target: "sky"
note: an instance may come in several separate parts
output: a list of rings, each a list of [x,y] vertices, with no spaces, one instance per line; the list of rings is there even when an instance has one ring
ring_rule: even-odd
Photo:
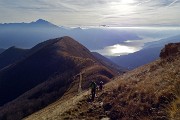
[[[175,26],[180,25],[180,13],[179,15],[180,8],[180,0],[0,0],[0,23],[28,22],[35,21],[40,18],[47,20],[57,25],[68,26],[94,26],[105,25],[118,27],[123,26],[170,26]]]

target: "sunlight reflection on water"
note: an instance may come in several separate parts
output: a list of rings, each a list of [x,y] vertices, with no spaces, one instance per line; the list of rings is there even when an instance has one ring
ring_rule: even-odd
[[[174,36],[179,35],[180,29],[180,27],[106,27],[101,29],[114,29],[118,31],[119,30],[124,30],[135,34],[141,38],[143,39],[135,40],[126,40],[118,44],[113,45],[111,46],[107,46],[102,49],[97,50],[93,50],[93,52],[97,52],[105,56],[115,56],[126,55],[130,53],[133,53],[139,51],[144,48],[146,47],[145,44],[151,42],[159,41],[160,40]]]

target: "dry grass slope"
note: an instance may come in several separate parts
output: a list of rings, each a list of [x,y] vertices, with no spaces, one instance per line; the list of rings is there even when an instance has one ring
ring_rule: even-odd
[[[180,52],[171,56],[163,57],[163,58],[141,67],[116,78],[113,81],[106,84],[103,92],[98,92],[97,97],[94,102],[89,102],[89,94],[81,94],[82,98],[80,99],[72,106],[72,101],[69,101],[69,104],[66,104],[68,109],[62,112],[61,109],[52,111],[57,113],[55,119],[50,112],[49,117],[45,117],[42,119],[55,120],[68,119],[77,120],[81,119],[92,120],[97,120],[105,118],[115,120],[121,119],[122,120],[179,120],[180,118],[180,58]],[[35,119],[34,114],[27,119]],[[36,115],[43,116],[48,116],[43,113]],[[42,118],[36,119],[41,120]],[[76,99],[75,97],[72,99]]]
[[[117,88],[113,88],[113,93],[110,92],[110,96],[111,100],[106,98],[105,103],[109,102],[116,105],[111,111],[112,113],[109,114],[111,118],[117,117],[117,118],[121,117],[125,119],[150,119],[148,120],[155,119],[163,119],[161,120],[170,119],[179,119],[179,117],[177,118],[178,114],[180,113],[178,105],[178,103],[180,95],[179,89],[180,85],[180,71],[179,73],[180,64],[179,66],[180,61],[178,57],[173,63],[171,62],[160,61],[160,60],[135,70],[119,78],[115,81],[107,86],[110,87],[109,90],[112,91],[111,87],[115,86],[109,85],[112,84],[118,84]],[[120,113],[113,115],[113,109],[114,110]],[[117,105],[118,103],[122,104],[121,105]],[[114,98],[113,96],[118,96]]]

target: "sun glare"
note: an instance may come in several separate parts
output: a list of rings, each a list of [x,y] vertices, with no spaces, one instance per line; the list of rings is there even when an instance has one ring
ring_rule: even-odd
[[[133,0],[120,0],[117,2],[118,1],[109,3],[109,11],[115,11],[116,16],[127,15],[133,13],[135,10],[133,3],[135,3],[135,1]]]

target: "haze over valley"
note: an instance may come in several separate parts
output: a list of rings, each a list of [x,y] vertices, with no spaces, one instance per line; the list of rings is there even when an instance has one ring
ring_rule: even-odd
[[[109,58],[117,64],[126,68],[133,69],[137,67],[150,62],[158,58],[158,54],[165,44],[172,42],[179,42],[180,27],[109,27],[105,26],[91,27],[77,27],[73,28],[67,27],[60,27],[42,19],[36,20],[38,21],[27,23],[14,23],[0,24],[0,48],[6,49],[10,47],[15,46],[19,48],[29,49],[41,42],[48,39],[65,36],[69,36],[75,39],[86,47],[93,52],[97,52]],[[134,59],[129,59],[129,56],[133,56],[133,58],[140,57],[135,60],[139,63],[134,63]],[[149,58],[145,59],[144,55],[148,55]],[[143,55],[135,55],[138,53]],[[148,49],[152,49],[149,52]],[[140,59],[143,62],[139,62]]]
[[[0,0],[0,120],[180,120],[180,20],[180,0],[79,0]]]

